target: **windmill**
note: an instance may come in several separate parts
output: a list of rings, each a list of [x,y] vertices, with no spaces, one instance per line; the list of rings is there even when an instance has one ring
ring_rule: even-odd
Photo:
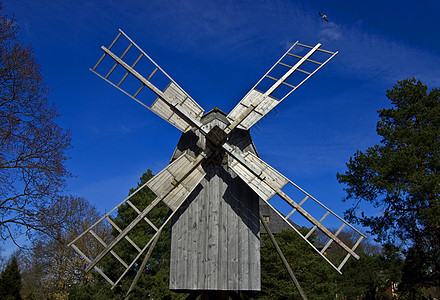
[[[103,54],[91,71],[183,132],[169,165],[125,199],[69,244],[74,250],[88,262],[87,271],[94,269],[115,288],[130,270],[137,268],[138,272],[132,283],[131,290],[142,272],[163,229],[170,221],[172,225],[171,243],[170,289],[191,291],[198,290],[227,291],[260,290],[260,245],[259,232],[261,216],[259,212],[259,201],[263,202],[338,272],[351,256],[359,260],[355,250],[365,236],[316,199],[262,160],[258,154],[249,133],[250,128],[254,125],[334,57],[338,53],[322,49],[320,44],[309,46],[295,42],[244,97],[228,115],[217,108],[207,113],[157,64],[132,40],[121,29],[109,48],[102,46]],[[121,205],[128,205],[137,215],[126,228],[119,228],[110,215]],[[130,231],[141,222],[146,222],[154,233],[145,245],[138,245],[129,235]],[[157,196],[146,208],[140,209],[129,200],[145,187]],[[91,257],[86,249],[80,249],[78,242],[87,235],[93,236],[102,246],[97,255]],[[165,204],[171,212],[159,224],[153,224],[148,215],[160,204]],[[122,266],[119,274],[106,274],[99,264],[105,257],[113,258]],[[107,222],[118,234],[111,240],[105,240],[96,234],[93,228]],[[113,248],[123,241],[132,246],[134,254],[130,261],[125,261]],[[355,245],[349,246],[338,237],[344,228],[350,228],[356,235]],[[325,253],[331,247],[338,247],[345,253],[344,258],[334,263]],[[292,216],[299,217],[312,228],[305,235],[300,232]],[[309,240],[314,231],[327,238],[319,247]],[[334,230],[329,230],[324,222],[331,217]],[[310,211],[321,214],[319,218],[313,217]]]

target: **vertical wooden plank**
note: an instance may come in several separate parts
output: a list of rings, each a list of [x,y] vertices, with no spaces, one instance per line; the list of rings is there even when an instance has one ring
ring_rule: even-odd
[[[183,225],[181,229],[181,240],[182,250],[181,259],[182,269],[181,267],[182,278],[183,282],[188,283],[188,266],[187,268],[188,260],[188,232],[190,228],[189,227],[189,215],[191,214],[183,213]]]
[[[179,279],[171,279],[178,284],[170,285],[171,289],[225,290],[260,290],[259,280],[260,274],[259,265],[258,208],[258,197],[228,166],[215,162],[210,162],[202,166],[207,173],[194,193],[193,199],[182,214],[187,214],[187,219],[181,217],[172,226],[186,226],[186,229],[173,230],[172,241],[172,248],[177,257],[173,262],[176,266],[175,273],[169,274]],[[206,144],[204,137],[195,132],[183,134],[175,151],[173,157],[177,157],[187,149],[193,152],[194,142],[199,146]],[[249,149],[254,152],[254,148],[248,132],[238,131],[233,138],[240,149]],[[210,126],[226,126],[218,119],[208,116]],[[186,254],[176,253],[177,248]],[[186,277],[182,278],[181,273],[185,273]],[[257,221],[257,227],[252,223]],[[182,233],[187,230],[186,236]],[[255,282],[254,278],[259,278]]]
[[[200,257],[198,263],[198,286],[203,289],[206,285],[206,274],[207,248],[206,241],[207,243],[207,233],[208,235],[207,228],[208,224],[207,219],[208,213],[207,208],[208,197],[206,176],[205,178],[201,195],[201,196],[198,200],[202,204],[198,213],[200,217],[199,245],[199,249],[201,250]]]
[[[219,172],[217,166],[210,166],[209,172],[212,172],[213,175],[208,184],[210,188],[206,190],[208,190],[209,207],[208,208],[208,236],[207,245],[208,249],[207,253],[208,257],[207,272],[207,277],[208,281],[207,285],[208,289],[216,288],[218,285],[218,238],[219,230],[218,226],[219,212],[219,204],[220,200],[219,189],[221,186],[222,182],[219,177]]]
[[[183,275],[181,270],[182,268],[181,263],[182,265],[182,251],[183,253],[182,244],[182,227],[184,226],[183,221],[183,217],[184,216],[180,215],[178,221],[178,226],[173,226],[173,228],[178,227],[176,236],[177,238],[175,242],[177,243],[177,252],[173,255],[177,258],[176,260],[177,270],[176,277],[177,283],[176,281],[177,286],[181,285],[183,283],[183,279],[182,277]]]
[[[229,204],[224,200],[227,196],[227,184],[223,182],[223,183],[219,188],[219,192],[221,200],[220,202],[219,231],[219,237],[218,241],[219,245],[219,251],[218,255],[219,261],[219,278],[220,286],[227,290],[228,290],[228,263],[227,265],[228,257],[228,250],[227,227],[229,226],[228,221],[227,213],[230,208]]]
[[[197,287],[197,250],[197,237],[194,235],[197,231],[197,225],[198,221],[197,214],[197,209],[198,205],[197,201],[192,201],[188,208],[189,220],[188,224],[189,228],[188,241],[188,259],[187,263],[188,265],[187,269],[189,273],[187,283],[188,281],[188,288],[193,289]]]
[[[259,211],[259,203],[260,199],[258,197],[254,197],[252,203],[252,216],[251,218],[253,222],[253,231],[250,236],[249,249],[250,256],[249,261],[249,285],[251,289],[260,290],[261,288],[261,281],[260,258],[260,234]]]
[[[238,289],[238,278],[239,274],[238,270],[239,252],[239,243],[238,232],[239,218],[237,214],[231,209],[228,213],[231,220],[230,224],[228,228],[228,234],[229,240],[228,247],[231,251],[228,251],[228,259],[230,262],[230,267],[228,277],[230,278],[229,285],[230,289]],[[231,201],[235,207],[236,205],[236,198]]]
[[[240,289],[244,286],[244,282],[245,278],[248,274],[247,273],[246,266],[249,254],[247,252],[248,249],[247,244],[248,231],[246,227],[240,224],[241,229],[238,233],[239,257],[239,262],[238,289]],[[237,193],[239,196],[237,203],[237,211],[239,218],[240,223],[243,223],[243,220],[240,218],[246,218],[246,211],[244,206],[248,199],[244,197],[243,192],[243,187],[239,186]]]

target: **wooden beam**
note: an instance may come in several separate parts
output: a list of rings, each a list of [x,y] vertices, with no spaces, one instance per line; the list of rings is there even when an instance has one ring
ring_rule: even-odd
[[[287,271],[291,279],[295,285],[300,295],[303,300],[307,300],[307,298],[298,281],[293,273],[292,268],[291,270],[290,266],[282,252],[271,231],[265,220],[261,213],[262,212],[259,212],[259,216],[262,224],[275,248]]]

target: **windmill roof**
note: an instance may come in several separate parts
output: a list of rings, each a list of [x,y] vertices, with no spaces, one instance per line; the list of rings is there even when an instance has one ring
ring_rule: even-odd
[[[230,123],[227,118],[226,119],[227,114],[221,110],[216,106],[211,110],[206,113],[202,116],[201,120],[203,124],[206,124],[210,122],[215,119],[219,120],[227,125],[231,124]]]

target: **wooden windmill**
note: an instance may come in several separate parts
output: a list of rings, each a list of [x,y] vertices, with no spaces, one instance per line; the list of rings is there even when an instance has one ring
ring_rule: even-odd
[[[259,156],[249,134],[248,130],[338,53],[321,49],[321,44],[312,47],[296,42],[255,85],[228,115],[217,108],[207,113],[155,62],[121,30],[108,48],[102,47],[104,54],[92,70],[96,74],[183,132],[169,165],[74,240],[70,244],[88,263],[87,270],[96,269],[114,288],[131,269],[139,270],[134,283],[143,269],[164,227],[170,221],[172,225],[171,247],[170,290],[220,290],[227,291],[260,290],[260,225],[259,200],[269,207],[293,230],[297,232],[319,255],[339,272],[350,256],[360,259],[354,251],[364,236],[325,206],[262,160]],[[146,222],[156,232],[145,245],[137,245],[127,234],[140,222]],[[113,221],[110,214],[123,204],[127,205],[136,212],[136,216],[126,228],[119,228]],[[148,188],[157,196],[147,208],[140,210],[129,199],[143,188]],[[104,246],[98,255],[90,258],[86,249],[79,249],[77,241],[90,234]],[[170,212],[159,227],[149,220],[148,215],[160,202],[169,206]],[[121,264],[123,271],[119,274],[106,275],[99,264],[105,256],[112,257]],[[109,223],[119,233],[112,241],[105,241],[95,233],[94,228],[103,222]],[[124,261],[114,250],[114,246],[124,240],[131,245],[135,254],[131,261]],[[350,247],[337,237],[345,226],[354,230],[357,236],[356,242]],[[331,245],[340,248],[345,254],[345,258],[335,263],[324,254]],[[296,226],[294,216],[300,217],[312,227],[307,235],[301,234]],[[317,230],[328,239],[318,247],[308,239]],[[308,204],[313,204],[322,211],[317,219],[305,210]],[[332,225],[336,230],[330,230],[323,224],[329,215],[334,219]],[[154,101],[150,106],[145,103]],[[313,213],[320,210],[313,208]]]

